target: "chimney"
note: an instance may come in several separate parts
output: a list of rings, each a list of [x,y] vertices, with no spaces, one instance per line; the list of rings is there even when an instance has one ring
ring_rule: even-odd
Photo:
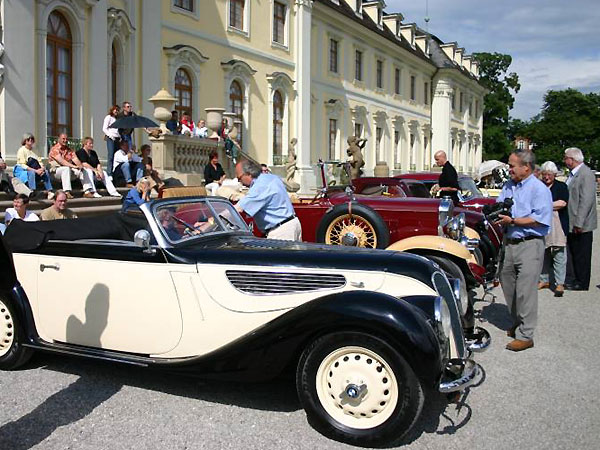
[[[383,16],[383,22],[386,27],[399,38],[401,36],[400,31],[401,22],[404,18],[401,13],[394,13]]]
[[[463,56],[465,49],[463,48],[456,48],[454,55],[454,61],[460,66],[458,67],[462,67],[463,63]]]
[[[363,12],[365,12],[378,26],[382,27],[383,6],[383,2],[379,0],[375,0],[377,1],[364,2],[362,6]]]
[[[402,25],[400,28],[401,34],[403,38],[407,40],[409,44],[413,47],[415,47],[415,32],[416,26],[414,23],[410,23],[412,24]]]
[[[448,43],[445,43],[441,45],[440,46],[446,55],[451,61],[455,61],[455,56],[454,56],[457,44],[455,43],[457,42],[452,42]]]
[[[418,35],[420,36],[415,36],[415,41],[416,45],[425,55],[429,56],[428,41],[428,36],[426,35]]]

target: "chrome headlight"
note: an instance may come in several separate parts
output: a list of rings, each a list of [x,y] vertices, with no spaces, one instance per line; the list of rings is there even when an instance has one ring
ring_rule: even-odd
[[[454,240],[459,240],[461,233],[460,226],[457,216],[448,221],[443,227],[444,234],[450,238]]]
[[[435,298],[434,311],[434,317],[436,322],[440,325],[443,332],[446,337],[449,337],[451,332],[451,317],[449,308],[444,298],[440,296]]]

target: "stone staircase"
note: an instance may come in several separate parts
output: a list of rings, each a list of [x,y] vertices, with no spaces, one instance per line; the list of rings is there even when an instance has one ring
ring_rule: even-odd
[[[120,210],[123,200],[115,197],[110,197],[105,189],[99,189],[98,193],[104,197],[100,198],[84,198],[82,190],[73,189],[72,194],[76,197],[68,201],[67,207],[72,210],[80,217],[98,216]],[[52,201],[47,200],[45,195],[41,194],[36,198],[30,200],[28,209],[39,215],[42,210],[52,205]],[[0,194],[0,222],[4,223],[5,210],[13,206],[13,196],[2,192]],[[129,188],[116,188],[122,196],[126,196]]]

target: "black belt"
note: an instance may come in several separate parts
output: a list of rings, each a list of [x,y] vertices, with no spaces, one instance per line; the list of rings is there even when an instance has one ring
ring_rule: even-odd
[[[536,239],[543,239],[543,236],[531,235],[528,236],[520,238],[507,238],[506,241],[509,244],[517,244],[526,241]]]
[[[296,218],[296,215],[295,214],[283,220],[276,225],[270,228],[266,229],[265,229],[264,233],[267,234],[275,229],[276,229],[286,223]]]

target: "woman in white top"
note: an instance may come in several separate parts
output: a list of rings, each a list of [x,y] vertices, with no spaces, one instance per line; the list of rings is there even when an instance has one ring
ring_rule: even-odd
[[[27,210],[28,205],[29,201],[29,197],[23,194],[18,194],[13,201],[13,208],[7,208],[5,212],[5,222],[7,226],[14,219],[18,219],[30,222],[34,222],[39,221],[39,217],[34,213]]]
[[[107,169],[108,175],[112,176],[114,155],[117,150],[118,150],[119,146],[120,135],[117,128],[109,128],[115,122],[120,110],[119,105],[113,105],[109,110],[108,114],[104,118],[102,131],[105,135],[105,139],[107,143]]]

